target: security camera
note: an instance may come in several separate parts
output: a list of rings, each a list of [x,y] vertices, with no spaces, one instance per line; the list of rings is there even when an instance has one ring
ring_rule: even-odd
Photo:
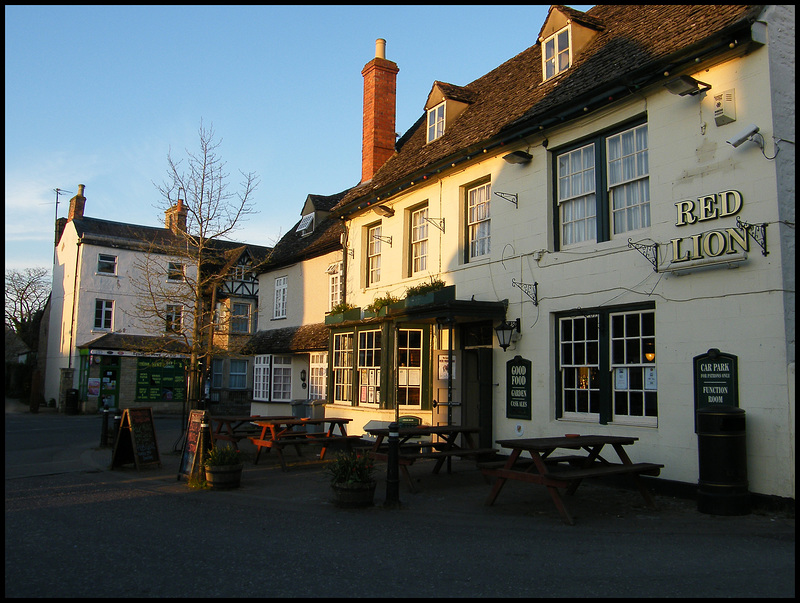
[[[726,142],[736,148],[742,144],[746,141],[752,138],[755,134],[759,132],[759,127],[753,124],[751,124],[746,128],[735,136]]]

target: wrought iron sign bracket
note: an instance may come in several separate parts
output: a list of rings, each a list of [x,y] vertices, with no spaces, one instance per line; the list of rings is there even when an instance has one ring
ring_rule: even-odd
[[[658,272],[658,243],[649,244],[635,243],[629,237],[628,242],[628,247],[636,249],[641,254],[651,263],[655,272]]]
[[[373,238],[385,243],[387,243],[391,248],[392,244],[392,237],[390,236],[384,236],[376,234],[373,234]]]
[[[768,225],[767,223],[757,224],[750,224],[741,220],[738,216],[737,219],[737,227],[744,229],[746,231],[748,238],[752,237],[755,242],[762,248],[762,256],[768,256],[767,244],[766,229]]]
[[[496,191],[494,191],[494,194],[514,204],[518,210],[518,194],[514,193],[507,193]]]
[[[431,218],[425,217],[424,220],[430,223],[439,230],[443,233],[445,233],[445,218]]]
[[[532,300],[534,305],[538,307],[538,282],[534,282],[533,284],[527,284],[519,282],[512,278],[512,286],[519,288]]]

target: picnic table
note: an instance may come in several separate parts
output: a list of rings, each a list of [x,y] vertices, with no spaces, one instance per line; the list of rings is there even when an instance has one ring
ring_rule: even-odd
[[[314,418],[270,417],[262,417],[252,422],[260,428],[260,435],[248,437],[258,449],[253,464],[258,463],[262,449],[275,450],[279,458],[283,472],[287,470],[286,464],[282,452],[286,446],[294,446],[301,457],[300,445],[321,445],[320,460],[324,460],[325,452],[330,445],[336,443],[344,443],[349,451],[353,442],[361,440],[359,435],[347,436],[346,425],[353,419],[336,417]],[[329,424],[327,430],[317,431],[310,430],[309,426]]]
[[[473,435],[479,433],[479,428],[475,427],[453,425],[421,426],[398,427],[399,443],[399,465],[411,492],[416,492],[407,467],[419,459],[437,459],[432,473],[438,474],[445,460],[455,456],[466,458],[472,457],[476,462],[481,458],[498,452],[496,448],[477,448]],[[365,428],[365,431],[376,438],[371,451],[374,460],[388,461],[388,443],[383,442],[389,435],[389,429],[385,427],[378,428]],[[461,435],[461,444],[457,442]]]
[[[511,454],[502,466],[483,464],[482,469],[484,475],[497,477],[486,503],[492,505],[506,482],[510,479],[542,485],[546,487],[563,520],[570,525],[574,525],[574,521],[565,504],[559,489],[563,489],[572,496],[583,479],[613,475],[630,475],[648,506],[655,509],[655,502],[640,478],[641,475],[658,475],[663,465],[654,463],[633,463],[623,447],[631,445],[639,438],[604,435],[579,435],[570,436],[503,440],[496,441],[500,446],[511,449]],[[600,455],[604,445],[612,445],[621,462],[612,464]],[[583,453],[558,456],[551,454],[558,448],[583,451]],[[530,460],[521,457],[522,452],[529,452]]]
[[[238,444],[242,439],[246,439],[261,434],[261,429],[253,422],[262,419],[292,419],[292,416],[279,416],[281,417],[260,415],[238,416],[219,415],[209,417],[212,427],[211,435],[214,442],[221,440],[233,443],[234,447],[238,449]]]

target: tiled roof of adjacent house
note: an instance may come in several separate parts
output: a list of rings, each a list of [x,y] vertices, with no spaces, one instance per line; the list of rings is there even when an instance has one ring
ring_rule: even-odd
[[[167,249],[181,241],[170,229],[130,224],[88,217],[84,217],[71,220],[79,236],[84,243],[90,243],[115,248],[158,251]],[[264,261],[270,254],[272,248],[263,246],[218,239],[214,239],[209,245],[223,254],[224,261],[232,263],[241,255],[245,248],[249,250],[256,263]]]
[[[260,331],[252,337],[243,347],[241,351],[244,354],[256,355],[270,353],[284,353],[323,350],[327,349],[329,333],[328,327],[323,323],[317,323],[293,327],[289,327]]]
[[[161,336],[136,335],[117,333],[107,333],[90,342],[76,347],[87,349],[97,349],[160,353],[167,353],[186,354],[190,353],[190,349],[184,342],[177,339]]]
[[[303,234],[297,231],[298,222],[287,232],[275,246],[271,254],[266,269],[274,268],[326,254],[341,247],[340,236],[345,230],[341,220],[326,215],[336,204],[340,202],[348,191],[344,191],[337,194],[328,196],[318,195],[309,195],[315,210],[325,212],[325,216],[314,228],[310,234]]]
[[[430,143],[426,142],[424,115],[398,140],[395,153],[369,180],[350,190],[333,213],[345,213],[365,201],[397,192],[399,185],[408,186],[411,180],[449,167],[452,158],[481,152],[487,143],[513,142],[513,136],[531,133],[540,126],[546,128],[581,115],[584,107],[593,109],[631,94],[640,87],[664,80],[664,72],[693,60],[694,54],[704,52],[719,41],[723,47],[734,40],[725,37],[749,27],[761,10],[761,6],[727,5],[596,5],[586,13],[559,6],[572,19],[596,31],[594,38],[575,56],[569,69],[545,82],[542,78],[541,46],[538,42],[485,75],[462,88],[470,93],[471,104],[447,129],[442,137]]]

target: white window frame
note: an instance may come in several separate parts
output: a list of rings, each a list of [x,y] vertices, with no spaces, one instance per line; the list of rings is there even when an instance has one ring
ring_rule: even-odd
[[[247,388],[247,379],[248,359],[229,359],[229,368],[228,389],[233,390],[243,390]]]
[[[334,333],[332,370],[331,372],[333,379],[333,403],[351,405],[353,401],[353,353],[354,333],[350,332],[348,333]]]
[[[291,401],[292,387],[292,357],[285,355],[272,355],[272,367],[270,389],[271,402],[287,402]]]
[[[651,228],[650,204],[648,123],[641,122],[635,125],[623,127],[612,132],[596,135],[589,141],[555,152],[554,161],[555,198],[557,206],[559,250],[597,242],[605,242],[621,236],[627,237],[631,231]]]
[[[427,142],[429,143],[443,136],[445,129],[445,102],[443,101],[427,111]]]
[[[428,206],[411,211],[410,235],[411,241],[411,275],[421,272],[427,271],[428,242]]]
[[[546,81],[567,70],[572,65],[572,44],[571,27],[568,25],[544,40],[541,46],[542,52],[542,67],[543,81]]]
[[[183,305],[177,304],[167,304],[165,314],[165,332],[178,334],[182,332],[183,328]]]
[[[358,398],[357,402],[358,406],[377,407],[380,403],[380,384],[381,376],[382,334],[380,329],[374,330],[362,330],[357,333],[358,341],[358,362],[357,366],[358,376]]]
[[[185,267],[184,263],[178,262],[169,261],[167,267],[167,280],[170,282],[185,282]]]
[[[97,275],[113,276],[117,276],[117,265],[118,259],[116,255],[98,253]],[[111,269],[103,269],[103,267],[109,268]]]
[[[242,302],[234,302],[231,304],[232,310],[230,320],[230,333],[235,334],[248,334],[251,330],[251,304]],[[239,310],[244,309],[244,313],[237,313],[237,307]],[[238,328],[243,325],[245,328]]]
[[[648,361],[645,357],[646,344],[651,344],[654,351],[656,339],[654,310],[642,310],[611,313],[609,319],[610,366],[612,371],[612,415],[614,423],[631,425],[658,426],[658,394],[655,362]],[[625,372],[618,380],[617,376],[620,370]]]
[[[599,385],[600,375],[599,355],[600,339],[600,317],[596,314],[561,317],[558,321],[560,378],[559,385],[561,389],[562,419],[599,422],[600,413],[601,393]],[[565,324],[570,324],[569,335],[565,335]]]
[[[314,213],[310,213],[303,216],[301,220],[296,229],[296,233],[301,233],[301,236],[305,236],[313,232]]]
[[[96,299],[95,304],[94,330],[107,331],[113,331],[114,307],[114,300]]]
[[[287,312],[287,301],[288,279],[287,275],[275,278],[274,296],[274,303],[273,318],[275,319],[286,318]]]
[[[328,280],[328,288],[329,292],[328,299],[328,311],[330,311],[342,302],[342,261],[333,263],[327,268]]]
[[[382,242],[380,238],[382,235],[382,225],[378,224],[367,228],[367,236],[368,240],[367,247],[367,287],[380,282],[381,276],[381,246]]]
[[[272,355],[256,355],[254,358],[254,374],[253,397],[254,401],[269,401],[271,363]]]
[[[647,124],[643,124],[606,137],[609,198],[611,215],[612,233],[618,235],[650,226],[649,165],[649,149]]]
[[[423,361],[423,350],[424,334],[421,329],[398,329],[397,356],[398,365],[397,402],[401,408],[420,409],[422,401]],[[409,403],[413,398],[417,400]],[[417,339],[419,344],[413,342]]]
[[[491,182],[486,182],[468,187],[466,191],[467,232],[468,261],[488,256],[491,250],[491,215],[490,211],[491,191]]]
[[[211,388],[216,389],[223,389],[223,382],[224,360],[219,358],[213,358],[212,361],[211,384]]]
[[[308,396],[310,400],[323,399],[327,399],[327,382],[328,352],[316,352],[310,354],[309,363],[309,373]]]

